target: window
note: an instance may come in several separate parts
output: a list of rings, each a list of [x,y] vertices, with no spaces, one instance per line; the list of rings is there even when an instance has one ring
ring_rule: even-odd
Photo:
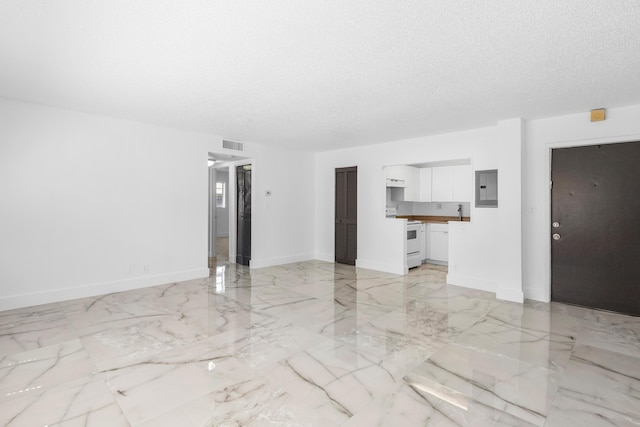
[[[226,208],[225,199],[226,183],[222,182],[217,182],[216,185],[216,207],[219,208]]]

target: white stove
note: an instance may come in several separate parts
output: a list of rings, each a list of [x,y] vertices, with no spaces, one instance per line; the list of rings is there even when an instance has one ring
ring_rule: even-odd
[[[407,262],[408,268],[412,268],[421,265],[421,246],[420,233],[421,221],[407,221]]]

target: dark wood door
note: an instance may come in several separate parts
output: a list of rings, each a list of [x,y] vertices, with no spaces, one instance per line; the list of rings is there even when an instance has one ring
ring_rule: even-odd
[[[357,257],[357,167],[350,167],[346,168],[337,168],[335,172],[335,262],[354,265]]]
[[[552,150],[552,222],[551,299],[556,301],[632,314],[640,316],[640,199],[638,192],[640,181],[640,143],[636,142],[560,149]]]
[[[248,266],[251,258],[251,176],[252,170],[251,165],[236,166],[237,188],[237,226],[236,263]]]

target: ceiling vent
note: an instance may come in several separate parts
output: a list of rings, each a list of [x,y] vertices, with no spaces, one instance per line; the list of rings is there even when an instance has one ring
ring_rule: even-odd
[[[223,148],[239,151],[243,151],[243,143],[226,140],[223,140]]]

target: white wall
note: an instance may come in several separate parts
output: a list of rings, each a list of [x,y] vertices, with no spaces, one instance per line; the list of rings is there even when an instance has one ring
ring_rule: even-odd
[[[523,282],[525,297],[548,302],[550,298],[550,192],[549,188],[550,174],[550,151],[553,148],[621,142],[640,141],[640,105],[622,108],[608,109],[606,121],[600,122],[590,122],[589,112],[540,120],[529,121],[525,124],[524,169],[523,179],[524,183],[524,215],[523,226],[524,248]]]
[[[384,165],[421,163],[471,158],[473,170],[498,169],[500,206],[496,209],[479,209],[471,206],[471,222],[450,227],[450,272],[448,278],[449,283],[497,292],[499,298],[522,301],[521,250],[521,168],[522,122],[518,119],[501,122],[492,127],[473,130],[316,154],[316,258],[331,261],[334,257],[334,170],[339,167],[358,166],[358,247],[357,266],[400,274],[406,273],[404,221],[384,217],[386,197],[383,169]]]
[[[0,100],[0,262],[0,310],[207,276],[207,244],[208,152],[233,153],[222,148],[221,137],[87,114]],[[308,192],[298,198],[284,197],[313,187],[313,156],[294,152],[267,149],[259,144],[247,143],[244,155],[252,157],[255,167],[254,188],[260,194],[269,187],[275,195],[268,201],[255,194],[253,259],[258,265],[285,259],[299,258],[313,254],[313,232],[308,223],[313,216],[313,196]],[[283,168],[276,158],[282,158],[291,169]]]
[[[222,148],[221,137],[92,115],[0,100],[0,310],[169,282],[207,275],[207,158],[209,152],[238,154]],[[547,301],[550,295],[549,196],[549,150],[554,147],[640,140],[640,105],[608,110],[606,122],[591,123],[587,113],[521,123],[519,119],[500,122],[493,127],[343,150],[312,154],[278,149],[248,142],[243,153],[254,166],[252,268],[316,258],[333,262],[334,168],[358,165],[358,266],[401,274],[406,271],[403,221],[384,218],[385,192],[382,166],[471,158],[473,170],[499,169],[499,208],[493,209],[471,207],[471,223],[454,223],[450,228],[450,283],[496,292],[499,298],[521,301],[523,287],[526,297]]]
[[[256,144],[254,157],[252,177],[253,182],[252,189],[252,251],[251,268],[257,268],[314,259],[314,225],[315,211],[314,186],[314,154],[287,150]],[[265,195],[268,190],[272,195]]]

